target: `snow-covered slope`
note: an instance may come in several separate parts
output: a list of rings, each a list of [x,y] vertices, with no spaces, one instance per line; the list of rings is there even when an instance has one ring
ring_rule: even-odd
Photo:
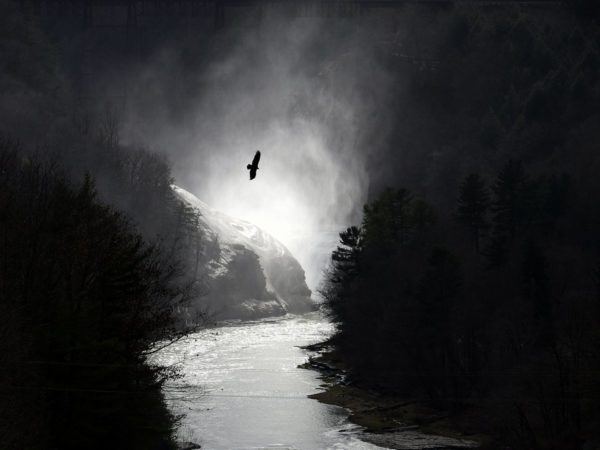
[[[203,241],[210,243],[205,252],[205,268],[209,286],[208,302],[212,312],[223,318],[238,318],[242,319],[284,314],[288,312],[301,313],[312,310],[314,305],[311,299],[311,292],[306,285],[304,270],[285,246],[270,235],[249,222],[231,217],[208,206],[188,191],[176,186],[172,186],[174,192],[180,200],[194,209],[199,215],[198,231]]]

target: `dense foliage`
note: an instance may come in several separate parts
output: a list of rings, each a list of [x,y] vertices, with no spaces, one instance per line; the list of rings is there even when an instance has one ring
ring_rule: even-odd
[[[3,324],[1,382],[1,432],[4,448],[156,448],[159,443],[168,444],[176,420],[164,408],[160,386],[172,373],[172,369],[148,364],[146,357],[157,342],[167,342],[178,337],[182,331],[176,327],[175,312],[186,300],[186,293],[178,282],[178,265],[156,246],[146,243],[122,214],[98,201],[92,179],[88,175],[78,187],[70,184],[55,164],[35,160],[20,154],[10,142],[4,141],[0,150],[0,303]]]
[[[482,241],[487,245],[481,253],[473,243],[473,221],[465,221],[464,210],[475,210],[481,199],[465,200],[463,196],[457,206],[460,228],[439,216],[434,220],[431,209],[402,190],[386,190],[367,208],[361,228],[353,227],[342,232],[323,291],[331,317],[339,328],[334,341],[356,381],[431,403],[441,409],[477,411],[478,428],[491,431],[504,430],[503,439],[519,448],[545,447],[560,442],[569,448],[594,434],[599,415],[600,386],[595,375],[600,369],[600,312],[596,254],[569,238],[569,214],[549,215],[542,206],[552,195],[567,196],[552,183],[534,184],[511,197],[514,185],[507,180],[519,164],[510,160],[497,175],[491,199],[493,207],[484,218],[490,221],[491,230]],[[541,200],[526,203],[533,189]],[[467,186],[474,178],[470,175],[462,186]]]
[[[413,74],[407,83],[414,88],[397,102],[408,101],[413,113],[398,124],[397,148],[389,152],[402,157],[397,166],[396,184],[410,187],[414,194],[405,189],[384,189],[365,206],[362,225],[342,231],[323,290],[328,310],[339,331],[333,340],[355,382],[426,402],[465,420],[467,430],[486,431],[511,448],[576,448],[596,438],[599,420],[600,318],[598,263],[599,185],[591,167],[598,167],[600,68],[597,37],[587,21],[568,15],[527,15],[520,11],[482,12],[465,10],[446,15],[445,58],[435,67]]]
[[[64,61],[66,48],[50,38],[23,2],[0,2],[0,193],[0,437],[2,449],[128,448],[133,449],[172,448],[177,419],[169,413],[160,388],[167,379],[178,376],[175,368],[155,365],[148,358],[154,350],[183,336],[203,321],[202,311],[188,309],[189,301],[204,289],[202,252],[204,243],[197,231],[197,214],[177,200],[172,191],[171,169],[165,157],[142,148],[123,146],[119,135],[120,123],[109,105],[102,114],[92,115],[84,101],[77,97],[77,80],[73,80]]]

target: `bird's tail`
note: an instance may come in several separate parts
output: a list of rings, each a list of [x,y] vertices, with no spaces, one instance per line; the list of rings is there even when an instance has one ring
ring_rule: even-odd
[[[252,167],[252,165],[250,164],[249,165],[248,163],[247,168],[249,171]]]

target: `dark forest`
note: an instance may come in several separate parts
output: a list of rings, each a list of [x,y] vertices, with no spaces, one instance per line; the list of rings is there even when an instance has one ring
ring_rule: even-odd
[[[352,2],[194,2],[77,2],[1,0],[0,13],[0,447],[8,449],[182,449],[223,448],[185,435],[186,415],[172,405],[167,388],[187,379],[184,364],[169,364],[155,356],[213,332],[217,342],[224,319],[247,323],[280,317],[318,317],[333,328],[311,361],[332,393],[346,386],[434,411],[401,421],[435,434],[474,439],[480,449],[600,449],[600,10],[595,1],[505,2]],[[249,181],[245,167],[259,147],[263,154],[256,180]],[[443,417],[451,432],[425,426],[432,416]],[[237,222],[198,201],[200,197],[231,216],[252,211]],[[335,240],[326,245],[318,241],[322,229],[335,229]],[[393,411],[381,413],[391,420],[401,416]],[[304,226],[301,238],[289,237]]]

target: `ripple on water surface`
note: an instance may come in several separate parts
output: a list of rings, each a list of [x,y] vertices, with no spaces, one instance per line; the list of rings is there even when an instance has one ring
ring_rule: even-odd
[[[358,428],[348,423],[345,409],[320,403],[306,397],[319,391],[320,381],[316,372],[296,367],[307,360],[307,353],[298,347],[324,340],[332,333],[331,323],[316,315],[240,323],[226,323],[218,327],[204,330],[170,346],[156,355],[157,362],[164,364],[178,364],[182,369],[183,377],[165,386],[165,393],[170,407],[175,414],[184,414],[181,431],[183,440],[201,443],[203,449],[225,450],[248,449],[274,449],[317,450],[334,449],[363,450],[386,448],[358,440]],[[431,443],[420,448],[434,448],[435,444]]]

